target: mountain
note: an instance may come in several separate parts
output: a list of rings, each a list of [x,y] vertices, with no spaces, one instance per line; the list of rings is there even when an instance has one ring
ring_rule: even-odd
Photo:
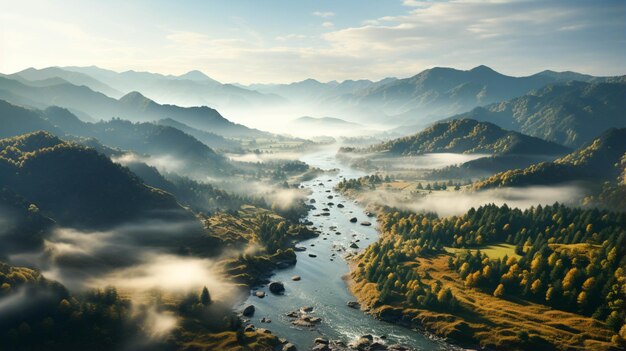
[[[386,152],[397,155],[419,155],[427,153],[476,153],[534,155],[547,155],[564,154],[570,151],[566,147],[516,132],[504,130],[494,124],[467,119],[448,121],[438,123],[417,134],[372,146],[371,151]]]
[[[219,112],[206,106],[185,108],[173,105],[161,105],[149,99],[137,92],[132,92],[117,100],[95,91],[85,86],[77,86],[69,83],[40,87],[31,86],[8,78],[0,77],[0,95],[8,96],[8,101],[22,105],[24,100],[34,101],[38,104],[45,106],[55,105],[67,108],[73,113],[78,115],[85,114],[97,119],[109,119],[113,117],[121,117],[133,121],[153,121],[170,118],[198,129],[226,136],[243,137],[257,137],[270,135],[269,133],[263,132],[234,123],[221,116]],[[13,101],[14,97],[20,97],[19,101]],[[3,90],[10,94],[3,95]]]
[[[450,119],[467,118],[494,123],[504,128],[515,130],[533,136],[559,143],[567,146],[578,147],[588,142],[607,129],[612,127],[621,128],[626,127],[626,77],[608,82],[596,83],[574,82],[557,85],[549,85],[541,89],[507,101],[477,108],[469,112],[452,117]]]
[[[512,77],[501,74],[485,66],[479,66],[466,71],[449,68],[437,67],[426,70],[412,77],[397,80],[368,89],[360,91],[346,98],[352,104],[381,108],[386,114],[397,115],[397,120],[411,123],[415,123],[417,119],[431,121],[437,116],[441,117],[469,110],[475,107],[516,97],[555,81],[555,78],[547,76]]]
[[[517,169],[499,173],[483,181],[473,184],[476,189],[510,186],[547,185],[573,181],[591,181],[596,182],[617,179],[624,171],[623,167],[626,163],[620,163],[626,153],[626,128],[617,129],[612,128],[601,135],[590,143],[555,161],[536,164],[524,169]]]
[[[111,97],[116,98],[122,97],[123,93],[105,84],[98,80],[93,78],[86,74],[65,70],[58,67],[50,67],[42,69],[29,68],[8,76],[10,78],[18,77],[26,80],[35,85],[40,84],[40,86],[59,84],[66,82],[75,85],[88,87],[92,90],[99,92]],[[36,83],[44,81],[46,83]]]
[[[134,123],[124,120],[116,119],[94,123],[84,122],[66,109],[54,106],[49,107],[43,111],[31,110],[12,105],[0,100],[0,121],[5,128],[0,129],[0,137],[8,137],[43,130],[59,135],[96,139],[107,146],[149,155],[149,159],[173,171],[179,171],[192,175],[203,177],[207,175],[218,175],[229,171],[233,168],[224,157],[218,154],[212,149],[192,136],[174,127],[152,123]],[[219,140],[220,136],[214,136]]]
[[[195,70],[179,76],[165,75],[155,73],[131,71],[117,72],[93,66],[89,67],[63,67],[63,69],[88,75],[105,83],[124,93],[139,91],[161,103],[172,104],[183,106],[209,106],[220,109],[227,108],[236,108],[269,105],[282,102],[282,97],[270,94],[263,94],[256,91],[229,84],[223,84],[207,76],[202,72]]]
[[[219,135],[194,128],[190,127],[183,123],[178,122],[170,118],[166,118],[155,122],[156,124],[175,128],[184,132],[192,136],[211,148],[218,149],[223,149],[232,151],[241,150],[241,145],[237,142],[233,140],[225,138]]]
[[[0,140],[0,182],[4,187],[21,196],[29,203],[33,204],[47,217],[54,218],[59,224],[83,227],[109,227],[124,221],[145,217],[156,216],[174,218],[193,218],[193,216],[182,208],[171,195],[155,188],[148,187],[127,169],[113,162],[107,157],[91,149],[64,141],[46,132],[37,132]]]

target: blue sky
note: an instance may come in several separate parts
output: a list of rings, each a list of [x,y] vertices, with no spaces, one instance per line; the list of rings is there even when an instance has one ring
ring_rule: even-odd
[[[545,69],[570,70],[599,75],[626,74],[626,1],[530,0],[461,0],[443,1],[385,0],[297,1],[293,0],[155,1],[0,0],[0,72],[9,73],[33,66],[95,65],[120,71],[132,69],[177,74],[196,68],[223,82],[289,82],[312,77],[324,81],[362,78],[379,79],[389,76],[407,77],[434,66],[447,66],[466,69],[483,64],[510,75],[526,75]]]

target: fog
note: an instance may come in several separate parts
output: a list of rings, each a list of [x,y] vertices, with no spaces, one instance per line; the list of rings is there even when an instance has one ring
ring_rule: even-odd
[[[584,195],[582,187],[574,184],[563,185],[550,187],[538,186],[518,188],[502,188],[479,191],[434,191],[421,197],[407,196],[396,192],[380,189],[373,191],[369,191],[363,194],[364,200],[375,203],[420,212],[434,212],[441,216],[460,215],[467,212],[472,207],[476,208],[482,205],[491,204],[501,205],[506,204],[510,207],[523,209],[539,205],[551,205],[556,202],[573,205],[577,205]]]

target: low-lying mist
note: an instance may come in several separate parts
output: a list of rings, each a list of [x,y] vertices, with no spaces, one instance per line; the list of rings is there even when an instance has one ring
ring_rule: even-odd
[[[408,196],[395,192],[384,190],[369,191],[362,195],[364,201],[420,212],[434,212],[441,216],[461,215],[473,207],[476,208],[482,205],[491,204],[501,205],[506,204],[510,207],[523,209],[539,205],[551,205],[556,202],[573,205],[578,204],[584,195],[583,188],[575,184],[562,185],[549,187],[539,186],[516,188],[502,188],[479,191],[435,191],[420,197]]]

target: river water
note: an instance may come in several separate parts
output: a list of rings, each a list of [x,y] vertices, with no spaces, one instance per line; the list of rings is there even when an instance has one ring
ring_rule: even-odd
[[[242,306],[250,304],[255,305],[256,311],[251,321],[256,327],[269,329],[276,335],[286,338],[301,350],[307,350],[311,348],[316,337],[322,337],[333,340],[341,340],[348,343],[365,334],[370,334],[376,337],[385,336],[387,344],[401,344],[417,350],[450,350],[458,348],[418,332],[396,325],[378,320],[357,309],[350,308],[345,303],[356,300],[348,290],[345,282],[342,278],[348,273],[348,266],[343,256],[350,252],[356,252],[377,240],[376,219],[367,217],[364,208],[350,200],[344,198],[332,189],[343,178],[356,178],[366,174],[341,163],[335,157],[336,149],[326,149],[302,156],[301,160],[312,166],[324,169],[338,169],[336,173],[329,173],[301,184],[312,192],[308,199],[315,199],[316,209],[309,212],[307,219],[323,233],[319,237],[300,242],[297,246],[306,247],[306,251],[297,253],[297,264],[287,269],[277,270],[270,280],[283,282],[285,286],[284,295],[275,295],[269,292],[267,286],[257,288],[266,293],[265,298],[258,298],[252,293]],[[305,306],[314,307],[311,316],[321,318],[321,323],[312,328],[295,327],[292,323],[293,319],[285,315],[290,312]],[[326,207],[330,208],[330,216],[316,216]],[[354,250],[348,246],[357,240],[359,248]],[[373,223],[369,227],[360,225],[361,220]],[[301,276],[301,281],[292,281],[292,276]],[[272,323],[261,323],[262,318],[269,318]],[[351,223],[349,219],[356,216],[359,222]],[[327,206],[327,202],[334,202],[334,206]],[[345,208],[338,208],[336,204],[343,204]],[[309,257],[311,253],[318,257]],[[331,230],[331,225],[337,229]]]

